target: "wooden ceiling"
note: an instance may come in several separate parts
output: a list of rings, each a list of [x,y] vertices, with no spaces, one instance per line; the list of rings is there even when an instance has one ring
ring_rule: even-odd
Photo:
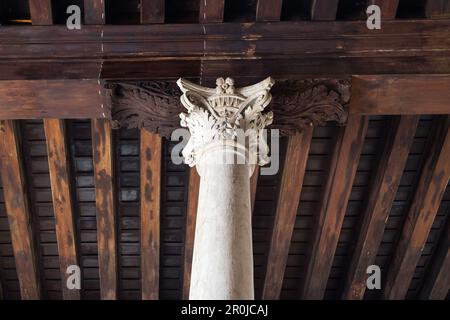
[[[9,299],[187,299],[194,235],[199,178],[194,169],[171,163],[170,151],[174,143],[145,129],[111,129],[112,106],[109,85],[127,82],[164,81],[171,84],[180,75],[208,85],[218,76],[234,76],[239,87],[271,74],[280,83],[310,79],[346,79],[351,85],[346,126],[328,123],[323,126],[308,127],[282,138],[280,171],[274,176],[255,175],[252,179],[254,256],[256,297],[267,299],[449,299],[450,275],[449,235],[450,230],[450,0],[373,0],[363,1],[227,0],[185,1],[165,0],[100,1],[4,0],[0,2],[0,262],[0,298]],[[384,19],[381,30],[371,31],[365,27],[365,7],[372,2],[381,6]],[[65,27],[65,8],[72,3],[83,8],[83,29],[69,32]],[[366,266],[376,263],[382,270],[382,290],[365,290]],[[79,264],[82,271],[82,291],[66,290],[66,265]],[[274,88],[274,102],[283,92],[282,85]]]

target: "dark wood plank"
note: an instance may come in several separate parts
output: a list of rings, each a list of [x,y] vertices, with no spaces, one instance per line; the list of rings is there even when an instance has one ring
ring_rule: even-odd
[[[343,299],[363,299],[366,287],[367,267],[374,264],[378,249],[383,237],[386,222],[396,195],[397,191],[415,134],[419,118],[418,116],[402,116],[396,118],[392,123],[378,167],[376,176],[370,190],[370,195],[363,215],[361,227],[358,231],[359,235],[348,272],[343,294]]]
[[[108,300],[112,300],[117,299],[118,282],[117,249],[116,220],[116,209],[114,192],[113,159],[113,151],[111,125],[108,120],[98,119],[91,120],[94,171],[96,202],[97,230],[98,252],[98,258],[100,281],[101,299]]]
[[[311,253],[309,257],[304,281],[301,290],[301,298],[306,299],[322,299],[325,291],[343,222],[355,175],[358,166],[360,154],[363,146],[368,124],[367,117],[355,115],[350,115],[346,127],[341,129],[337,141],[333,154],[328,178],[324,192],[320,211],[318,214],[313,236]]]
[[[65,132],[65,127],[64,120],[52,119],[44,119],[44,126],[47,143],[47,149],[50,179],[54,212],[56,224],[55,223],[61,276],[63,298],[69,300],[80,299],[80,291],[75,289],[68,289],[66,283],[69,275],[66,272],[68,267],[72,265],[79,265],[77,257],[77,244],[75,231],[76,227],[74,221],[73,203],[70,176],[69,172],[70,168],[68,161],[69,157]]]
[[[287,260],[299,204],[305,172],[313,130],[312,125],[300,134],[290,137],[288,144],[286,157],[284,165],[280,189],[273,226],[262,295],[262,299],[279,299],[282,287]]]
[[[161,159],[162,155],[161,146],[162,142],[160,136],[150,132],[145,129],[141,129],[140,140],[140,179],[141,205],[140,209],[141,219],[141,270],[142,292],[142,299],[147,300],[157,300],[159,297],[159,276],[160,244],[160,204],[161,186]]]
[[[447,0],[426,0],[425,11],[425,15],[427,18],[436,19],[446,19],[450,18],[450,2]]]
[[[165,15],[165,0],[140,0],[140,13],[141,24],[164,23]]]
[[[446,117],[445,121],[439,126],[428,153],[428,157],[422,169],[421,175],[409,210],[404,223],[402,233],[388,271],[383,297],[386,299],[404,299],[408,290],[410,282],[413,277],[416,266],[420,258],[421,254],[439,207],[450,177],[450,117]]]
[[[380,7],[381,11],[381,18],[384,20],[395,19],[399,3],[399,0],[369,0],[367,5],[377,5]]]
[[[0,147],[1,160],[0,162],[3,193],[9,224],[17,274],[19,281],[22,299],[40,299],[41,295],[39,271],[36,247],[33,239],[33,231],[31,225],[31,218],[25,183],[25,178],[21,156],[20,145],[16,123],[13,121],[0,121]]]
[[[87,24],[100,25],[105,24],[105,0],[84,0],[84,23]]]
[[[33,25],[52,25],[53,23],[52,7],[51,0],[28,0],[30,12],[31,19]]]
[[[258,22],[267,21],[280,21],[282,8],[283,0],[258,0],[257,7],[256,15],[256,19]]]
[[[110,117],[110,111],[105,107],[107,100],[103,88],[99,85],[97,80],[26,80],[22,81],[0,81],[0,95],[2,103],[0,105],[0,119],[26,119],[49,118],[71,119],[72,118],[106,118]]]
[[[450,86],[450,76],[446,75],[430,75],[426,76],[418,75],[375,75],[373,76],[352,76],[352,82],[351,97],[349,108],[349,113],[369,115],[419,114],[450,114],[450,92],[448,89]]]
[[[224,14],[224,6],[225,0],[200,0],[199,19],[200,23],[208,23],[223,22]]]
[[[428,268],[424,283],[421,289],[420,294],[420,299],[442,300],[446,299],[450,286],[450,275],[448,271],[450,270],[450,218],[447,216],[447,224],[443,231],[443,234],[436,252],[433,254],[431,264]]]
[[[340,0],[312,0],[311,3],[311,20],[332,20],[330,21],[336,20],[337,12],[339,1]]]
[[[198,201],[200,182],[200,178],[195,167],[190,169],[189,180],[189,185],[188,202],[186,223],[185,236],[184,260],[183,265],[183,299],[188,299],[189,297],[190,284],[193,253],[195,234],[196,217],[197,211]]]
[[[257,187],[260,170],[260,167],[257,165],[256,164],[254,172],[250,179],[250,183],[251,191],[250,189],[251,201],[251,209],[253,214],[254,205],[256,197]]]

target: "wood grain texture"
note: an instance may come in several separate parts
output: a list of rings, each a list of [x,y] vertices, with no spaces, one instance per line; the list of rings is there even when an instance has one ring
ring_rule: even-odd
[[[257,5],[256,17],[256,21],[260,22],[265,21],[280,21],[282,8],[283,0],[258,0]]]
[[[142,300],[157,300],[159,297],[160,241],[160,210],[161,180],[162,142],[160,136],[150,132],[145,129],[141,129],[140,138],[140,181],[141,203],[140,207],[141,223],[141,266]]]
[[[117,300],[118,280],[116,220],[116,209],[114,187],[113,151],[111,125],[109,120],[97,119],[93,119],[91,122],[93,155],[95,188],[96,208],[97,225],[98,257],[100,280],[101,299],[106,300]]]
[[[283,170],[281,183],[272,232],[262,295],[262,299],[279,299],[280,295],[293,232],[299,204],[305,172],[313,131],[312,125],[301,133],[289,138],[286,157]]]
[[[225,0],[200,0],[199,21],[201,23],[214,23],[223,22],[224,14],[224,10]]]
[[[427,158],[422,169],[421,175],[410,207],[405,220],[401,236],[391,262],[387,276],[383,297],[386,299],[404,299],[408,290],[410,282],[413,277],[415,269],[420,257],[439,207],[450,177],[450,117],[446,116],[437,130],[433,140],[430,140],[430,147]]]
[[[185,239],[184,257],[183,268],[183,299],[188,300],[189,296],[191,273],[193,255],[193,251],[195,235],[195,231],[197,211],[198,201],[200,182],[200,178],[195,167],[190,168],[189,183],[188,204],[186,216]]]
[[[308,260],[305,277],[301,289],[301,299],[321,299],[323,298],[342,226],[352,187],[367,129],[368,123],[367,117],[355,115],[350,115],[346,127],[341,129],[332,156],[328,179],[324,191],[322,201],[321,208],[318,214],[316,224],[313,235],[311,253]]]
[[[105,24],[105,0],[84,0],[84,23],[88,25],[90,24],[97,25],[101,25]]]
[[[337,12],[339,1],[340,0],[312,0],[311,3],[311,20],[332,20],[330,21],[336,20]]]
[[[52,25],[53,23],[52,7],[51,0],[28,0],[30,12],[31,19],[33,25],[43,26],[44,25]]]
[[[391,127],[387,137],[383,153],[379,162],[376,175],[370,189],[370,194],[364,211],[361,225],[358,231],[359,235],[348,272],[343,294],[343,299],[363,299],[366,287],[367,267],[374,264],[378,249],[383,237],[386,223],[399,186],[409,153],[415,134],[419,118],[418,116],[401,116],[394,119],[391,123]]]
[[[69,159],[65,130],[65,125],[64,120],[52,119],[44,119],[44,126],[47,143],[47,148],[49,171],[55,220],[56,224],[56,233],[61,274],[63,298],[67,300],[80,299],[80,291],[76,289],[68,289],[67,284],[67,280],[70,274],[66,273],[68,267],[72,265],[79,265],[77,255],[77,244],[74,219],[73,203],[71,185]]]
[[[165,0],[140,0],[140,18],[141,24],[164,23],[165,17]]]
[[[450,18],[450,2],[447,0],[426,0],[425,9],[425,15],[427,18],[436,19],[443,19]]]
[[[367,5],[377,5],[380,7],[381,11],[381,19],[385,20],[394,19],[395,19],[399,3],[400,0],[369,0]]]
[[[17,124],[13,121],[0,121],[0,149],[1,159],[0,163],[2,175],[3,194],[10,228],[16,268],[18,278],[20,286],[21,298],[25,300],[30,300],[40,299],[41,295],[40,280],[36,249],[31,224],[31,218],[25,183],[19,138],[18,133]]]
[[[65,119],[82,118],[97,118],[110,117],[110,111],[108,110],[103,89],[96,80],[28,80],[22,81],[0,81],[0,98],[2,102],[0,105],[0,119],[30,119],[53,118]]]
[[[251,208],[253,214],[256,195],[258,182],[260,171],[260,167],[257,165],[256,164],[254,172],[250,179],[250,188],[251,204]]]
[[[351,98],[349,108],[349,112],[355,114],[371,115],[434,114],[450,114],[450,92],[448,89],[450,86],[450,75],[375,75],[373,76],[353,76],[352,81]]]

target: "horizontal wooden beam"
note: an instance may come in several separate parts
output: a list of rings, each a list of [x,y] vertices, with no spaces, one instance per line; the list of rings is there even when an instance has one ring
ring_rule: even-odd
[[[56,118],[68,119],[75,118],[110,118],[110,111],[106,109],[108,105],[103,87],[99,84],[97,80],[30,80],[0,81],[0,119],[23,119]]]
[[[328,179],[324,191],[320,212],[318,212],[312,243],[311,251],[306,268],[306,272],[301,289],[301,299],[323,299],[339,238],[354,179],[359,162],[360,154],[363,146],[368,124],[368,118],[364,116],[354,115],[350,115],[346,127],[342,128],[337,139],[337,143],[333,152]]]
[[[62,287],[63,298],[67,300],[76,300],[80,299],[80,291],[76,289],[69,289],[67,285],[67,268],[72,265],[78,265],[76,231],[74,217],[70,175],[69,154],[65,133],[65,127],[64,120],[54,119],[44,119],[44,126],[47,143],[47,151],[54,213],[56,224],[56,230]]]
[[[371,187],[365,211],[364,211],[358,237],[351,261],[343,294],[343,299],[363,299],[366,287],[367,271],[367,267],[374,263],[384,233],[385,227],[403,172],[415,134],[419,118],[418,116],[401,116],[393,120],[386,141],[383,153],[381,156],[376,175]]]
[[[9,120],[7,121],[0,121],[0,163],[3,192],[8,219],[11,232],[11,237],[15,260],[15,264],[21,292],[21,298],[24,300],[33,300],[40,299],[41,295],[39,268],[37,254],[31,222],[31,214],[27,194],[23,168],[18,130],[16,122]]]
[[[141,169],[140,180],[141,204],[140,208],[141,216],[141,264],[142,300],[156,300],[159,298],[160,258],[160,212],[161,178],[162,144],[161,137],[144,129],[141,129],[140,152],[140,163]]]
[[[431,114],[450,114],[450,75],[369,75],[367,76],[353,76],[352,81],[351,98],[349,106],[349,112],[355,114],[372,115]]]
[[[84,23],[87,24],[101,25],[105,24],[105,0],[84,0]]]
[[[116,211],[114,187],[114,171],[113,161],[114,157],[111,125],[109,120],[99,119],[93,119],[91,124],[94,171],[96,203],[97,228],[98,250],[100,285],[100,295],[102,300],[113,300],[117,299],[118,289],[118,269],[116,223]]]
[[[420,178],[416,188],[415,194],[405,219],[401,236],[399,240],[388,271],[383,297],[386,299],[404,299],[407,293],[409,286],[422,252],[438,210],[444,193],[450,178],[450,117],[446,116],[440,126],[436,127],[436,134],[430,141],[428,156],[423,166]]]
[[[222,22],[224,17],[225,0],[200,0],[199,19],[200,23],[207,23]]]
[[[283,0],[258,0],[257,5],[256,15],[256,19],[258,22],[267,21],[280,21],[281,17],[282,8]]]
[[[239,23],[135,25],[128,26],[108,25],[103,26],[89,25],[75,31],[68,30],[65,26],[44,26],[39,28],[24,26],[7,26],[0,28],[0,79],[54,79],[95,78],[124,79],[168,77],[179,77],[181,68],[184,76],[198,77],[202,70],[205,77],[231,73],[234,77],[243,76],[265,77],[269,74],[278,77],[305,75],[355,74],[450,73],[450,20],[394,20],[383,22],[383,28],[374,32],[359,21],[290,22],[243,24]],[[158,68],[158,64],[164,64],[164,68]],[[204,63],[201,69],[199,61]]]

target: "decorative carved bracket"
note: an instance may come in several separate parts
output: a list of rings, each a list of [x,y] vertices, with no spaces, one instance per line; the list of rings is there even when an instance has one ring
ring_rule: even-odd
[[[277,81],[272,90],[272,101],[268,108],[273,111],[274,116],[273,123],[270,127],[280,129],[282,135],[292,135],[311,125],[319,126],[331,121],[344,126],[348,115],[347,105],[350,99],[350,90],[351,84],[349,80],[337,79],[309,79],[307,80],[291,80]],[[112,117],[116,127],[137,128],[145,128],[168,138],[173,130],[180,127],[180,121],[179,114],[185,110],[180,101],[181,92],[174,81],[146,81],[144,82],[129,82],[109,83],[105,86],[111,90]]]

